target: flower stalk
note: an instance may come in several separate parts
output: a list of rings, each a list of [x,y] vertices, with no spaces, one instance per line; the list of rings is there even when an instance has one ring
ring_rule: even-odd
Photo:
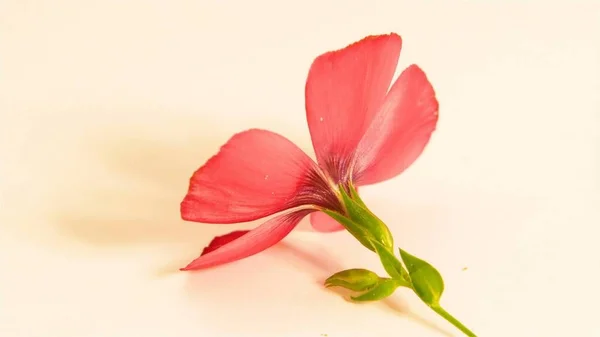
[[[393,238],[387,226],[369,210],[359,196],[351,182],[345,187],[340,187],[340,195],[345,208],[345,214],[324,210],[328,214],[343,225],[357,240],[367,248],[376,253],[389,277],[381,277],[371,271],[364,269],[352,269],[339,272],[328,278],[325,282],[326,287],[336,286],[362,293],[357,296],[352,296],[351,299],[358,302],[380,300],[392,295],[397,288],[404,287],[411,289],[420,299],[434,311],[469,337],[477,337],[474,333],[444,309],[439,302],[444,289],[443,279],[439,272],[429,263],[410,254],[399,248],[401,260],[393,253]]]

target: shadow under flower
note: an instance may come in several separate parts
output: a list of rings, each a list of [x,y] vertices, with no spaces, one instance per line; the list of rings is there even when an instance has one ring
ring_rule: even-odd
[[[406,303],[403,302],[396,298],[391,297],[386,299],[382,300],[382,303],[389,309],[420,324],[441,334],[450,337],[455,336],[451,332],[424,318],[412,312]]]

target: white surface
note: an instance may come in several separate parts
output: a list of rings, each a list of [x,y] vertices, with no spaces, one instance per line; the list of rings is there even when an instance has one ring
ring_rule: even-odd
[[[309,65],[319,53],[342,47],[367,35],[396,31],[405,38],[399,71],[415,61],[427,72],[438,94],[441,109],[438,129],[423,156],[401,178],[364,189],[364,200],[391,226],[399,245],[436,265],[446,280],[445,307],[481,336],[600,336],[597,319],[600,277],[598,237],[600,194],[600,2],[507,2],[503,5],[486,2],[318,1],[289,2],[261,1],[31,1],[0,1],[0,335],[5,337],[254,336],[461,336],[458,332],[418,302],[415,295],[401,290],[384,303],[355,305],[320,286],[324,278],[344,268],[365,267],[380,271],[379,262],[345,233],[325,235],[306,231],[306,224],[273,249],[242,261],[196,274],[176,271],[196,256],[213,235],[241,227],[234,225],[211,226],[180,221],[178,209],[190,176],[232,133],[255,126],[281,132],[312,154],[303,108],[303,89]]]

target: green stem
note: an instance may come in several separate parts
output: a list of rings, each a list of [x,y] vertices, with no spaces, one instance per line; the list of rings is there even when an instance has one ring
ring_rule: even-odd
[[[439,306],[431,306],[432,309],[441,316],[456,327],[466,335],[470,337],[478,337],[459,321],[441,307]]]

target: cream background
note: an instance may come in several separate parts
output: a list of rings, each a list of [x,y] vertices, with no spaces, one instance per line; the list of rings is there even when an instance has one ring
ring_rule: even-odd
[[[180,221],[178,209],[190,175],[234,133],[254,126],[278,131],[312,153],[303,107],[303,89],[309,65],[319,53],[342,47],[369,34],[397,32],[405,38],[399,71],[414,61],[427,72],[437,92],[441,106],[439,127],[423,156],[403,176],[364,190],[364,200],[391,226],[399,245],[436,265],[446,279],[445,307],[481,336],[600,336],[598,321],[600,190],[600,2],[486,1],[193,1],[41,1],[5,0],[0,2],[0,331],[1,337],[266,336],[461,336],[456,330],[420,304],[415,295],[401,290],[381,304],[352,305],[320,285],[324,278],[344,268],[365,267],[381,271],[377,259],[344,233],[321,235],[307,231],[306,223],[275,248],[240,262],[199,273],[183,273],[176,270],[196,256],[213,235],[249,225],[211,226]]]

